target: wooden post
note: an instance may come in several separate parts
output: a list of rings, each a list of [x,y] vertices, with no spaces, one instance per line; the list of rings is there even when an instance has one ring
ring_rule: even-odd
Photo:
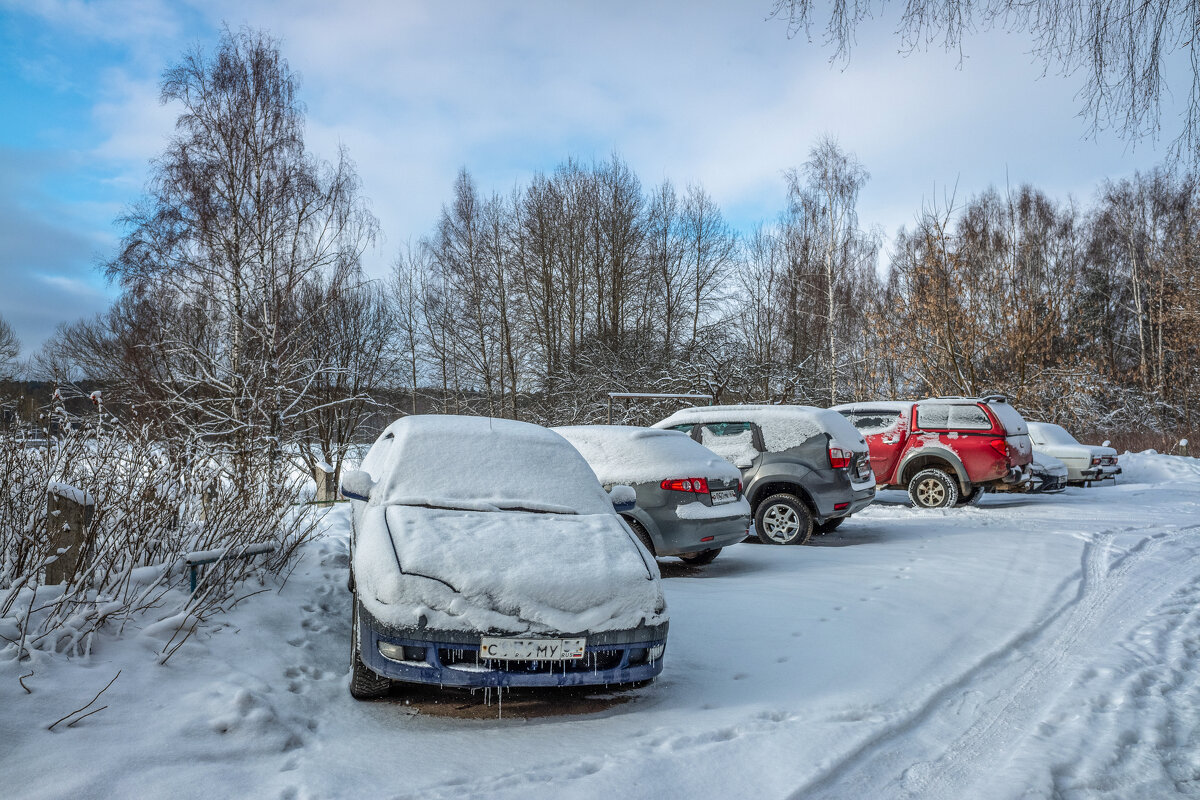
[[[322,462],[313,468],[316,489],[315,501],[319,503],[332,503],[338,499],[338,488],[336,484],[334,470],[328,463]]]
[[[51,550],[58,553],[58,559],[47,566],[45,582],[49,585],[68,583],[74,578],[81,564],[83,556],[91,548],[90,525],[94,510],[94,501],[87,492],[65,484],[52,483],[48,488],[47,499],[47,521]]]

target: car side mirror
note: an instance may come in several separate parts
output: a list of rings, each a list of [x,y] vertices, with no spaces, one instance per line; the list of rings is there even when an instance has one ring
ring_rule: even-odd
[[[612,486],[608,491],[609,496],[614,509],[617,513],[626,513],[632,511],[636,506],[636,493],[634,489],[627,485],[618,484]]]
[[[341,493],[344,498],[358,500],[365,502],[369,500],[371,493],[375,486],[375,482],[367,472],[360,470],[348,470],[343,472],[341,480]]]

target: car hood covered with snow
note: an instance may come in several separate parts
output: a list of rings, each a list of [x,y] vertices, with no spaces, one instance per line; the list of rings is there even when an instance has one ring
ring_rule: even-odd
[[[657,565],[615,513],[591,514],[533,513],[521,511],[484,511],[402,505],[369,505],[355,515],[356,533],[352,565],[359,599],[376,619],[395,628],[445,630],[505,634],[579,634],[623,630],[666,622],[667,616]]]

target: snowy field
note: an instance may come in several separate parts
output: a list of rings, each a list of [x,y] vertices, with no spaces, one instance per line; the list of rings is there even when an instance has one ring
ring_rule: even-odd
[[[310,547],[285,586],[252,596],[160,667],[154,658],[168,632],[153,626],[102,642],[89,659],[41,658],[35,664],[0,662],[0,793],[17,798],[259,797],[264,798],[662,797],[845,798],[1110,798],[1200,797],[1200,461],[1153,455],[1122,456],[1122,484],[1046,496],[987,496],[980,507],[934,512],[912,510],[900,493],[883,492],[878,503],[808,548],[737,545],[707,568],[691,570],[663,561],[671,627],[664,674],[650,685],[591,702],[574,700],[565,715],[544,713],[553,704],[483,706],[482,694],[358,704],[347,693],[349,616],[346,508],[327,516],[328,533]],[[46,726],[90,700],[121,669],[121,675],[97,704],[106,708],[71,728]]]

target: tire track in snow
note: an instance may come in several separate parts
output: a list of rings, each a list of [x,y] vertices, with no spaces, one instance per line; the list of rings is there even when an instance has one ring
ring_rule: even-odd
[[[1142,617],[1185,580],[1195,576],[1200,559],[1200,547],[1183,545],[1182,537],[1200,525],[1153,533],[1123,552],[1112,547],[1119,530],[1103,531],[1084,544],[1076,594],[1043,619],[1023,630],[956,679],[937,690],[912,716],[871,736],[828,769],[793,794],[793,798],[852,797],[888,797],[957,798],[970,796],[969,788],[1042,719],[1042,713],[1072,677],[1087,666],[1077,662]],[[1169,542],[1181,544],[1181,556],[1136,581],[1126,581],[1127,576]],[[974,711],[965,717],[954,710],[974,706]]]
[[[1119,647],[1126,655],[1119,669],[1102,668],[1087,670],[1082,676],[1081,691],[1065,699],[1029,744],[1037,752],[1043,751],[1049,738],[1061,753],[1047,765],[1046,792],[1062,798],[1090,798],[1142,796],[1200,796],[1200,577],[1195,578],[1165,601]]]

